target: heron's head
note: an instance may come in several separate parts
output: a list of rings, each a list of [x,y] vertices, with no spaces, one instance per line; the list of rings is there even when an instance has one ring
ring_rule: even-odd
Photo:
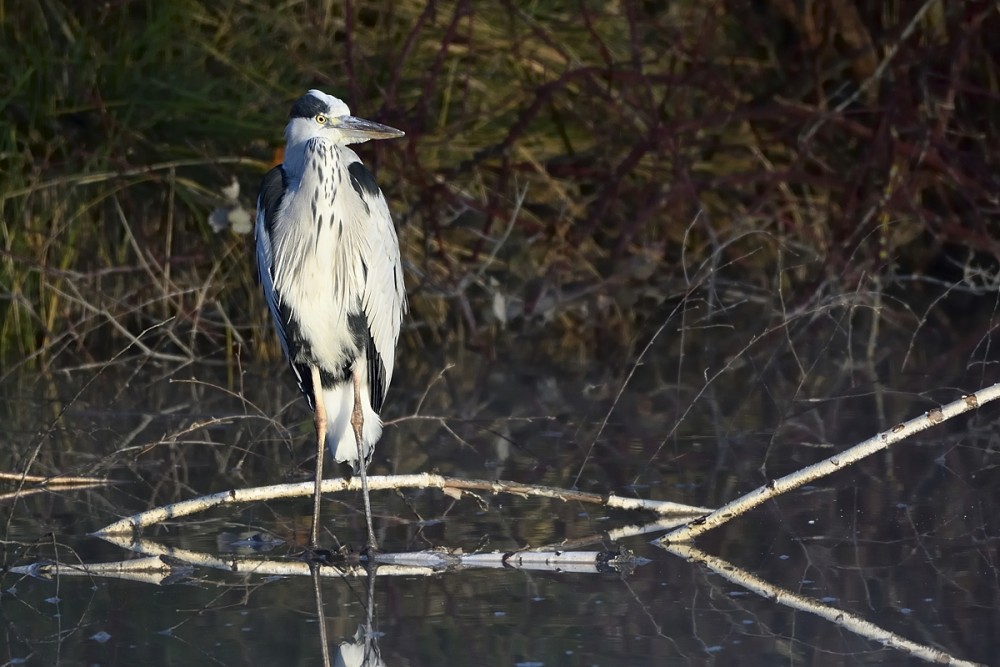
[[[352,116],[347,105],[339,99],[313,88],[293,104],[285,134],[289,146],[293,146],[317,137],[325,138],[342,145],[364,142],[369,140],[393,138],[403,136],[403,132],[385,125]]]

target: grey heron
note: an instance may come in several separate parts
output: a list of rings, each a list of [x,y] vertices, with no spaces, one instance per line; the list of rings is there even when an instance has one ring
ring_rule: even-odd
[[[366,469],[383,428],[379,415],[393,372],[395,349],[406,304],[398,241],[387,203],[372,175],[349,144],[404,136],[400,130],[352,116],[344,101],[318,90],[310,90],[293,104],[286,128],[284,162],[265,174],[258,199],[255,231],[258,274],[280,342],[300,389],[314,414],[317,442],[316,471],[311,546],[317,547],[324,449],[326,445],[337,462],[350,462],[360,474],[370,549],[377,549],[372,520]]]

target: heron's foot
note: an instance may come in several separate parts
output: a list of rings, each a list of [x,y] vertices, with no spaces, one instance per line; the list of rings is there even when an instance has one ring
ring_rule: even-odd
[[[298,560],[315,564],[341,567],[350,566],[366,566],[370,560],[367,555],[369,551],[367,547],[359,551],[346,544],[336,550],[314,547],[306,547],[300,552],[295,555]]]
[[[343,461],[345,462],[337,462],[337,476],[347,482],[349,482],[356,475],[353,462]]]
[[[344,563],[345,559],[343,555],[328,549],[320,548],[316,546],[308,546],[295,557],[305,562],[323,565],[338,565]]]
[[[360,555],[364,560],[366,567],[373,567],[377,565],[377,557],[381,552],[378,546],[374,541],[371,541],[361,550]]]

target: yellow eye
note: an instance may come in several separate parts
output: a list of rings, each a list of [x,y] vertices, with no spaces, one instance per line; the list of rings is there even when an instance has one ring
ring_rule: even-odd
[[[322,125],[327,123],[327,117],[323,114],[317,114],[314,118],[317,123]]]

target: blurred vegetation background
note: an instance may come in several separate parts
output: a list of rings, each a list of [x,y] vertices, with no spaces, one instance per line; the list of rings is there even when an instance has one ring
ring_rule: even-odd
[[[912,318],[913,327],[951,331],[975,347],[992,324],[965,332],[970,311],[995,313],[997,292],[1000,89],[1000,13],[995,2],[800,0],[501,2],[385,0],[369,2],[0,1],[0,100],[0,356],[4,369],[100,362],[126,350],[168,360],[278,356],[255,278],[251,235],[213,230],[208,221],[216,207],[238,205],[252,212],[259,178],[276,158],[290,102],[313,86],[346,99],[354,113],[406,130],[406,138],[359,148],[389,198],[400,232],[412,311],[403,344],[413,347],[453,341],[491,352],[529,338],[528,354],[597,358],[613,347],[634,355],[671,310],[698,291],[721,291],[772,310],[775,321],[849,299],[887,322],[930,301],[942,306]],[[235,179],[241,187],[235,203],[221,193]]]

